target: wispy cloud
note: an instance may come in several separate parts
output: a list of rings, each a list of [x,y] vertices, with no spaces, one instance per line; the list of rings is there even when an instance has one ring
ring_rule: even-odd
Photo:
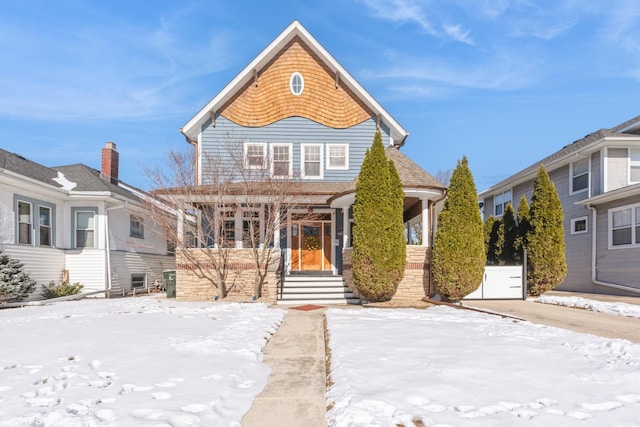
[[[99,20],[66,22],[57,18],[37,30],[33,20],[26,21],[18,17],[0,19],[0,50],[11,53],[0,57],[2,76],[0,83],[0,115],[7,117],[70,120],[80,119],[147,118],[181,114],[186,90],[181,89],[181,82],[199,76],[225,69],[230,64],[232,56],[228,31],[219,30],[199,39],[185,36],[184,22],[176,22],[181,10],[173,10],[168,20],[160,16],[155,23],[146,24],[102,14]],[[192,106],[183,106],[190,111]]]

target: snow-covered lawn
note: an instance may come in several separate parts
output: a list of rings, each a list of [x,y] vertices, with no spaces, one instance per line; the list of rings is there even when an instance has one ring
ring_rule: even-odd
[[[543,295],[532,300],[536,302],[573,307],[594,311],[631,317],[640,318],[640,305],[624,303],[603,302],[580,297],[548,296]]]
[[[435,306],[426,310],[404,309],[373,309],[355,310],[329,309],[326,313],[330,340],[332,385],[326,394],[333,406],[327,414],[328,424],[336,426],[393,426],[399,423],[412,427],[412,420],[418,419],[428,426],[640,426],[640,345],[624,340],[612,340],[475,312]]]
[[[233,304],[189,303],[143,297],[111,300],[88,300],[61,303],[50,306],[0,310],[0,426],[79,426],[112,425],[200,426],[237,425],[266,383],[270,370],[262,361],[262,350],[266,341],[276,330],[286,312],[259,304]]]

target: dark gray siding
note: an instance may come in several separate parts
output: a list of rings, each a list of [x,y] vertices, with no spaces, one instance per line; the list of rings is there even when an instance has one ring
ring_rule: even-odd
[[[203,127],[201,144],[203,158],[216,159],[224,164],[229,165],[233,160],[231,153],[235,156],[241,156],[244,142],[281,143],[292,143],[293,169],[294,177],[298,176],[301,168],[301,144],[306,143],[323,144],[323,171],[324,181],[350,181],[358,175],[367,148],[371,146],[376,129],[376,122],[373,118],[350,128],[344,129],[333,129],[301,117],[291,117],[263,127],[242,127],[221,116],[217,116],[215,128],[209,120]],[[349,144],[349,170],[326,170],[326,144],[341,144]],[[383,134],[383,143],[389,141],[389,129],[383,126],[381,130]],[[210,174],[203,170],[202,175],[204,182]],[[207,164],[205,160],[203,167]]]
[[[610,209],[633,204],[640,203],[640,196],[636,196],[601,205],[597,209],[598,224],[597,225],[597,280],[633,287],[640,289],[640,248],[624,248],[608,249],[608,211]],[[612,291],[608,288],[607,293]]]

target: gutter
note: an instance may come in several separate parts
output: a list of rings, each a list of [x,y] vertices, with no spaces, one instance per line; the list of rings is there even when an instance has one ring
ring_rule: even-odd
[[[597,279],[597,259],[596,255],[597,243],[596,239],[597,225],[597,212],[596,208],[591,205],[586,206],[592,211],[592,248],[591,277],[592,283],[601,286],[625,291],[635,293],[640,293],[640,289],[614,283],[601,281]]]

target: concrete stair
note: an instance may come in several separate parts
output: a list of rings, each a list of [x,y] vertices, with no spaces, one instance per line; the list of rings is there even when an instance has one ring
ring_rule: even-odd
[[[341,276],[323,275],[291,275],[285,276],[283,284],[279,291],[277,304],[284,304],[288,305],[297,304],[360,304],[359,298],[356,298],[344,283]]]

